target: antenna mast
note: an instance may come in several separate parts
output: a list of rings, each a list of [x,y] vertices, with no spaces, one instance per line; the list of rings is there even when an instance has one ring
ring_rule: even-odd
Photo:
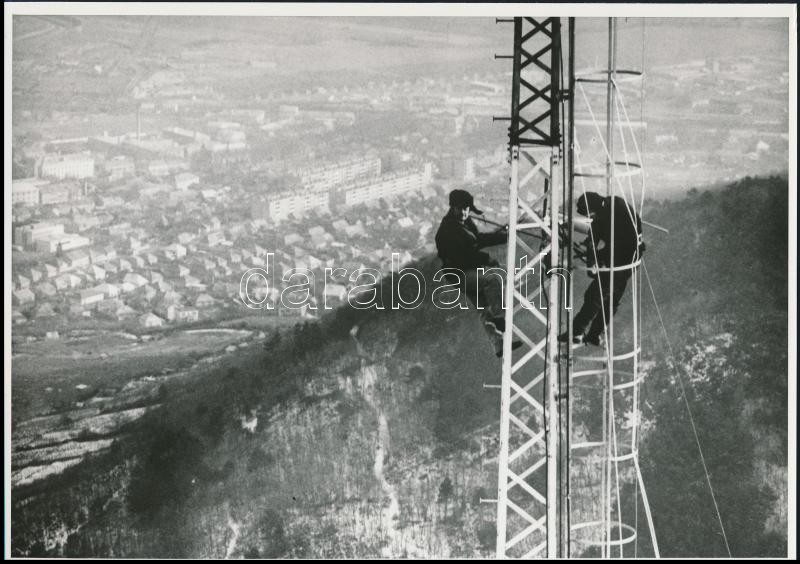
[[[511,167],[508,210],[509,239],[506,259],[505,318],[498,467],[496,557],[515,558],[591,556],[596,549],[604,557],[638,556],[637,536],[639,508],[643,506],[654,554],[660,556],[638,461],[640,360],[638,251],[631,264],[616,265],[611,237],[611,266],[597,269],[607,286],[604,300],[612,298],[620,272],[631,271],[631,323],[615,333],[612,307],[604,310],[606,346],[604,355],[573,351],[572,344],[558,345],[561,326],[572,343],[572,272],[589,270],[573,263],[573,204],[576,181],[583,194],[589,189],[622,199],[640,216],[645,188],[641,156],[618,84],[624,80],[641,80],[643,72],[617,69],[617,21],[609,18],[608,68],[577,77],[575,70],[575,19],[569,17],[567,77],[562,77],[561,19],[516,18],[497,21],[514,25],[514,47],[513,58],[513,72],[509,143]],[[577,101],[583,101],[592,123],[591,140],[603,148],[593,161],[585,162],[574,122]],[[605,121],[597,122],[589,98],[599,101],[599,91],[587,95],[584,86],[605,86]],[[512,355],[511,342],[518,337],[526,346],[515,360]],[[611,223],[622,220],[611,205]],[[617,146],[625,153],[621,161],[613,154]],[[529,238],[530,229],[539,231],[539,239]],[[625,486],[636,487],[632,497]],[[634,526],[626,523],[633,514]]]
[[[564,254],[559,237],[559,219],[563,211],[564,176],[561,142],[561,23],[559,18],[536,19],[515,17],[513,21],[514,38],[512,98],[509,134],[510,140],[511,174],[508,209],[509,239],[506,261],[504,354],[501,390],[501,418],[498,480],[497,557],[563,557],[565,528],[559,526],[566,473],[560,457],[564,395],[559,392],[562,388],[558,340],[560,300],[568,295],[569,273],[562,268]],[[542,242],[537,251],[521,231],[531,228],[541,230]],[[513,361],[510,345],[515,336],[528,345],[520,359]],[[539,307],[546,300],[547,308],[544,315]],[[538,270],[540,277],[529,284]]]

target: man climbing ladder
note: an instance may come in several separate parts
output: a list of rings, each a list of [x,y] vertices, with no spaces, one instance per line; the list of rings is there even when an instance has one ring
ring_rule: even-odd
[[[622,197],[613,197],[604,197],[594,192],[587,192],[577,199],[577,213],[592,219],[589,235],[585,242],[585,252],[582,257],[588,266],[596,266],[602,269],[610,268],[612,260],[612,242],[614,246],[613,259],[614,267],[628,267],[613,271],[613,296],[611,289],[612,272],[608,270],[593,271],[589,274],[593,279],[584,295],[584,302],[573,323],[573,342],[577,344],[586,343],[599,346],[607,323],[617,310],[632,272],[632,265],[638,261],[646,248],[642,240],[642,223],[640,218]],[[568,337],[566,332],[559,335],[559,341],[566,342]],[[612,236],[612,204],[614,208],[614,227]]]

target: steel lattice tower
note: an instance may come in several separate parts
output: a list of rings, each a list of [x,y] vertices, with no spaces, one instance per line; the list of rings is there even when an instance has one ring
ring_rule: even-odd
[[[551,558],[563,553],[558,526],[564,475],[559,461],[560,425],[560,362],[557,338],[559,326],[559,302],[567,276],[559,270],[565,256],[559,240],[559,217],[563,210],[563,164],[561,146],[561,27],[559,18],[514,18],[513,78],[510,129],[511,172],[509,198],[509,237],[506,261],[507,273],[505,288],[505,331],[501,396],[501,418],[498,480],[497,557],[535,557],[544,554]],[[534,250],[519,232],[527,229],[540,229],[542,239],[539,249]],[[514,362],[511,351],[512,340],[519,337],[527,346],[523,355]],[[542,300],[547,299],[546,316],[535,302]],[[531,284],[537,272],[541,276]]]
[[[628,116],[620,111],[619,77],[642,78],[642,72],[616,69],[616,21],[609,18],[608,68],[575,78],[575,21],[569,17],[567,87],[563,87],[561,24],[559,18],[518,18],[497,21],[514,23],[514,53],[513,64],[509,142],[511,169],[508,208],[509,239],[506,259],[505,324],[501,394],[500,446],[498,456],[497,558],[574,557],[591,547],[599,547],[602,557],[625,556],[623,548],[636,540],[639,502],[644,506],[655,556],[658,550],[638,461],[639,313],[638,254],[630,264],[596,269],[608,273],[612,291],[616,273],[630,268],[632,277],[631,337],[622,338],[616,351],[613,319],[605,320],[606,354],[573,353],[573,346],[559,345],[557,337],[563,328],[572,341],[572,272],[588,270],[573,266],[573,196],[577,179],[584,193],[588,182],[596,182],[607,197],[629,196],[640,212],[645,187],[637,142],[621,124]],[[591,138],[604,149],[595,162],[582,162],[580,144],[574,118],[578,88],[595,127]],[[583,85],[605,85],[604,123],[598,123]],[[512,355],[512,339],[521,339],[526,346],[515,360]],[[615,140],[626,151],[623,161],[615,158]],[[638,195],[631,179],[635,176],[641,180]],[[636,158],[629,157],[627,147],[636,147]],[[631,425],[625,428],[621,421],[630,415]],[[624,522],[635,512],[634,526]],[[636,486],[632,497],[624,486]],[[615,265],[612,235],[611,263]],[[615,221],[612,205],[611,232]],[[592,424],[599,416],[603,424]],[[536,230],[535,243],[529,235]]]

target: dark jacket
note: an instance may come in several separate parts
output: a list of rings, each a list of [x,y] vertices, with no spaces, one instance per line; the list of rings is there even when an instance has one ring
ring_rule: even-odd
[[[642,233],[641,218],[626,203],[624,199],[614,196],[614,266],[622,266],[634,262],[644,251],[644,244],[641,237]],[[605,197],[601,209],[597,210],[592,222],[590,240],[594,239],[598,262],[600,266],[609,266],[611,261],[611,197]],[[590,260],[594,259],[591,247],[587,252]]]
[[[475,268],[493,266],[494,264],[489,254],[478,249],[507,242],[508,236],[507,232],[483,233],[479,232],[475,224],[470,217],[463,224],[449,212],[441,222],[435,238],[438,254],[443,263],[443,268],[454,268],[464,271]]]

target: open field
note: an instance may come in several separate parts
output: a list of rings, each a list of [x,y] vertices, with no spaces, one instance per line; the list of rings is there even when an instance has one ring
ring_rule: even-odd
[[[13,407],[12,416],[15,423],[34,416],[67,409],[73,406],[75,402],[87,400],[102,391],[117,391],[132,380],[152,375],[159,375],[187,368],[204,356],[224,351],[225,347],[238,342],[251,335],[248,331],[221,330],[196,332],[179,331],[144,342],[133,336],[120,333],[88,332],[58,340],[21,344],[12,360],[13,388]]]

